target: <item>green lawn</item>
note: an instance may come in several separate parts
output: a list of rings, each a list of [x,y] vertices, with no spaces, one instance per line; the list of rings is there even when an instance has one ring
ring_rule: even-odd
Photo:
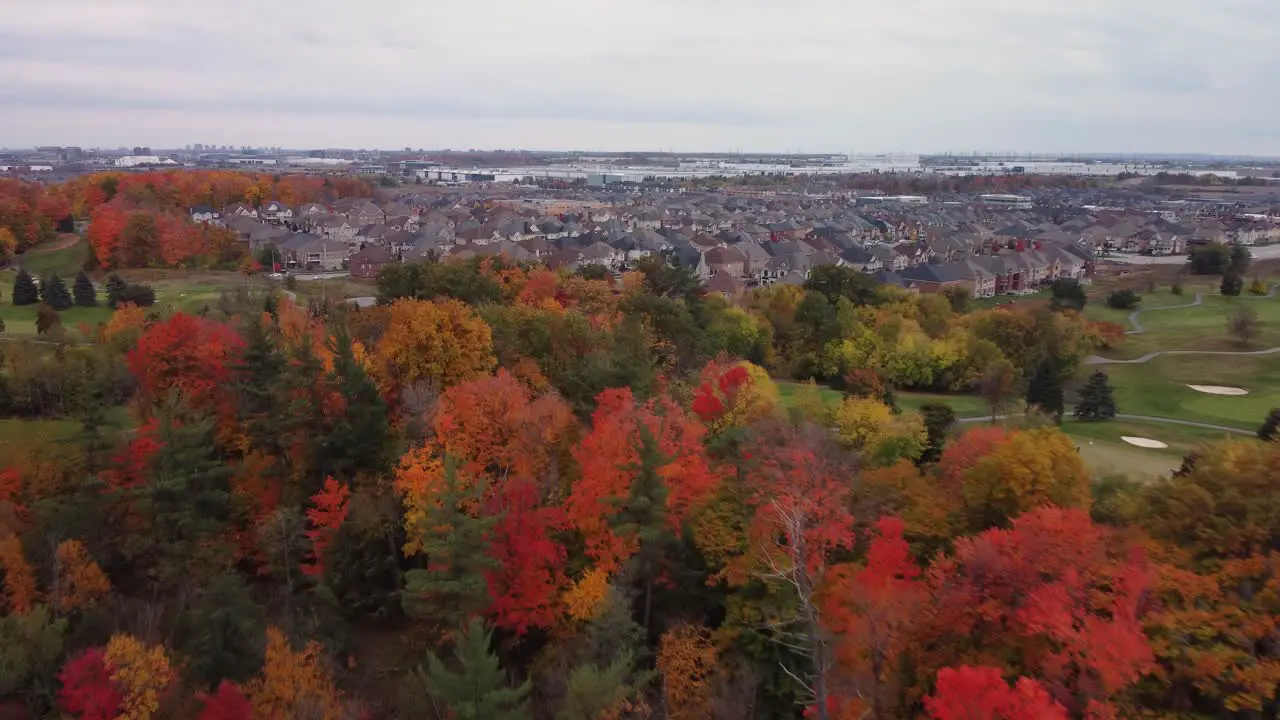
[[[31,337],[36,335],[35,321],[38,305],[16,306],[6,303],[0,303],[0,318],[4,319],[5,327],[4,336],[9,337],[25,336]],[[100,304],[100,306],[91,308],[73,307],[60,313],[63,327],[74,334],[82,322],[92,328],[109,319],[112,310]]]
[[[1085,374],[1100,369],[1110,377],[1119,411],[1125,413],[1192,420],[1254,430],[1260,425],[1271,408],[1280,407],[1280,355],[1232,357],[1216,356],[1161,356],[1141,365],[1111,365],[1083,368]],[[1251,391],[1247,396],[1221,396],[1205,394],[1188,388],[1189,384],[1240,387]]]
[[[1205,294],[1201,306],[1142,313],[1138,320],[1146,332],[1127,336],[1121,346],[1103,353],[1107,357],[1130,359],[1160,350],[1202,350],[1225,351],[1250,350],[1280,346],[1280,298],[1262,298],[1246,295],[1236,298],[1228,298],[1215,294]],[[1246,346],[1228,332],[1227,319],[1235,309],[1242,306],[1252,308],[1262,323],[1261,332]],[[1128,328],[1127,312],[1087,307],[1086,315],[1094,319],[1116,321]],[[1180,299],[1189,303],[1193,294]],[[1143,302],[1144,307],[1160,307]],[[1177,297],[1166,293],[1167,298]]]
[[[215,309],[223,291],[244,287],[259,291],[266,282],[260,278],[251,278],[235,273],[203,273],[184,277],[174,277],[155,280],[138,280],[153,287],[156,292],[155,310],[162,315],[176,311],[198,313],[206,308]],[[38,305],[16,307],[11,304],[11,289],[15,273],[11,270],[0,273],[0,317],[5,323],[5,337],[32,337],[36,335],[35,320]],[[62,325],[74,334],[82,322],[92,328],[109,319],[112,311],[105,305],[104,277],[94,279],[98,290],[99,306],[90,308],[73,307],[61,313]],[[129,272],[121,274],[129,280]]]
[[[89,256],[89,248],[85,240],[79,240],[68,247],[51,251],[44,251],[38,246],[18,257],[15,264],[26,269],[30,274],[40,277],[56,272],[70,283],[70,279],[80,272]]]
[[[31,452],[46,448],[51,444],[73,438],[80,430],[80,422],[74,419],[60,418],[55,419],[35,418],[13,419],[0,419],[0,466],[24,462],[30,456]],[[126,408],[121,406],[108,409],[106,413],[106,423],[117,431],[128,431],[133,425]]]
[[[1082,455],[1096,478],[1111,474],[1123,474],[1135,479],[1166,476],[1178,468],[1186,455],[1205,444],[1230,439],[1249,439],[1244,436],[1165,423],[1151,423],[1121,420],[1095,423],[1082,423],[1067,419],[1061,428],[1076,441]],[[1121,440],[1123,436],[1145,437],[1166,443],[1170,447],[1163,449],[1146,449],[1131,445]]]
[[[918,411],[921,406],[931,403],[942,403],[950,405],[958,418],[983,417],[990,413],[984,401],[976,396],[934,394],[898,391],[896,395],[897,404],[902,411],[907,412]],[[786,406],[792,406],[805,384],[792,381],[776,380],[782,402]],[[827,404],[837,404],[843,396],[840,392],[823,385],[817,385],[819,394]]]

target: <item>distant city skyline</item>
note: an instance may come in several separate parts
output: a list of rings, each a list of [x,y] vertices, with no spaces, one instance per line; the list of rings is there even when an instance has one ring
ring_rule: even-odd
[[[1280,154],[1280,100],[1266,90],[1280,71],[1280,53],[1272,37],[1280,22],[1280,4],[1272,0],[1132,0],[1121,5],[1105,0],[966,0],[912,0],[871,4],[821,0],[655,0],[645,3],[563,0],[532,4],[508,0],[429,4],[397,0],[366,0],[357,10],[336,0],[273,3],[128,0],[8,0],[0,32],[0,146],[52,145],[181,147],[191,142],[308,147],[419,147],[561,149],[662,148],[685,152],[930,152],[1021,148],[1043,152]]]

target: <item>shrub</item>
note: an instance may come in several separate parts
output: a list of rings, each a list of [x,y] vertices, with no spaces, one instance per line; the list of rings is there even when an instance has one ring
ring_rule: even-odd
[[[1108,307],[1115,309],[1127,310],[1136,308],[1141,301],[1141,297],[1133,290],[1126,289],[1115,291],[1109,294],[1106,303]]]
[[[1243,279],[1239,275],[1231,274],[1227,274],[1222,277],[1220,287],[1220,291],[1223,296],[1230,297],[1236,297],[1240,295],[1244,285]]]

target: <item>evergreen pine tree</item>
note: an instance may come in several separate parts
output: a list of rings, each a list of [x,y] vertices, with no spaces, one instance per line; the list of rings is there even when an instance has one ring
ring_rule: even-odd
[[[45,304],[60,312],[72,307],[72,298],[63,280],[55,273],[49,276],[43,283],[40,289],[41,297]]]
[[[628,496],[613,501],[620,509],[610,520],[614,532],[621,537],[635,537],[638,547],[630,562],[636,579],[642,584],[644,593],[641,623],[648,629],[652,603],[652,590],[662,559],[675,541],[668,524],[667,487],[659,470],[669,461],[662,454],[657,440],[647,426],[641,425],[639,429],[639,460],[637,464],[637,474]]]
[[[1264,441],[1269,441],[1275,438],[1280,430],[1280,408],[1274,408],[1268,414],[1263,424],[1257,433],[1258,437]]]
[[[416,530],[425,555],[429,558],[427,568],[410,570],[405,573],[405,609],[412,615],[437,621],[442,627],[455,627],[481,612],[489,603],[486,572],[497,564],[487,553],[485,539],[499,518],[495,515],[473,516],[467,509],[483,496],[484,485],[478,481],[473,489],[463,487],[459,478],[456,459],[447,456],[444,461],[443,481],[437,492],[437,500],[426,513]]]
[[[1060,370],[1060,364],[1051,358],[1046,358],[1037,365],[1028,385],[1026,399],[1028,405],[1037,407],[1043,412],[1052,416],[1056,421],[1060,421],[1061,417],[1065,411],[1064,390],[1064,379],[1063,374]]]
[[[1074,411],[1075,418],[1083,421],[1112,420],[1118,412],[1108,377],[1104,372],[1099,371],[1092,374],[1081,392],[1081,398]]]
[[[282,452],[280,441],[280,421],[284,414],[284,403],[280,395],[281,379],[286,369],[286,361],[275,327],[263,322],[260,316],[254,315],[246,323],[242,332],[245,345],[232,365],[239,423],[245,430],[251,444],[269,457],[279,456]]]
[[[355,356],[352,338],[344,324],[338,322],[329,348],[334,353],[333,368],[330,379],[343,398],[345,407],[334,423],[326,442],[327,474],[348,479],[360,471],[387,472],[391,463],[391,431],[386,404],[373,381]]]
[[[188,660],[186,670],[191,678],[203,685],[216,686],[222,679],[243,682],[262,661],[260,642],[264,629],[261,607],[256,602],[250,589],[237,572],[229,571],[213,576],[205,585],[194,602],[177,617],[179,632],[175,633],[175,646]]]
[[[418,668],[417,673],[426,691],[445,709],[448,716],[457,720],[524,720],[530,716],[525,700],[532,686],[528,681],[516,688],[510,686],[496,656],[490,651],[491,635],[480,619],[472,619],[457,638],[454,650],[457,672],[450,670],[442,660],[433,653],[428,655],[426,668]]]
[[[77,274],[73,288],[74,301],[77,306],[84,307],[92,307],[97,305],[97,300],[96,289],[86,272],[82,271]]]
[[[36,304],[39,300],[39,291],[33,278],[26,270],[20,268],[15,278],[12,294],[12,303],[16,306],[24,306]]]
[[[937,462],[940,458],[949,436],[957,421],[956,415],[950,405],[943,403],[931,403],[921,406],[920,411],[923,418],[927,433],[926,447],[919,460],[920,465]]]
[[[163,587],[172,588],[193,577],[202,576],[201,570],[217,566],[225,561],[227,548],[217,545],[230,513],[230,479],[234,469],[219,456],[211,417],[194,415],[188,411],[174,391],[157,408],[158,426],[156,434],[161,447],[150,463],[147,483],[132,490],[139,507],[149,522],[149,533],[130,535],[150,562],[150,575]]]
[[[105,285],[106,289],[108,304],[112,309],[116,308],[119,304],[125,300],[128,284],[116,274],[112,274],[108,278]]]
[[[279,417],[280,443],[285,452],[279,459],[281,466],[289,476],[299,478],[303,482],[287,484],[283,501],[292,504],[301,504],[318,491],[324,480],[323,468],[327,467],[326,443],[328,437],[329,421],[326,409],[330,390],[322,363],[311,342],[301,342],[292,346],[281,381],[281,396],[287,398],[283,414]]]

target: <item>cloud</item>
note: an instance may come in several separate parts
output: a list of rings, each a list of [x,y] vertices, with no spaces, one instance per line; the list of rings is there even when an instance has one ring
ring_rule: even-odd
[[[6,0],[0,34],[0,144],[180,145],[185,143],[458,147],[637,148],[845,151],[1014,149],[1056,151],[1209,151],[1280,155],[1280,134],[1271,129],[1280,101],[1263,91],[1280,66],[1272,35],[1280,23],[1280,4],[1270,0],[1132,0],[1119,4],[1102,0],[897,0],[891,3],[852,3],[845,0],[593,0],[414,2],[410,0],[221,2],[186,0]]]

